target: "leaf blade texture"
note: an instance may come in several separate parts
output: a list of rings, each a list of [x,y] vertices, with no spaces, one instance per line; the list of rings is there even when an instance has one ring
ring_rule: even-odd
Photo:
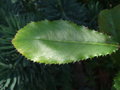
[[[108,36],[101,33],[99,33],[93,30],[93,31],[83,26],[79,26],[75,24],[68,21],[59,20],[53,21],[49,21],[45,20],[45,21],[36,22],[32,22],[20,30],[18,32],[15,37],[12,41],[13,44],[18,51],[27,58],[35,62],[49,64],[62,64],[79,61],[82,60],[95,57],[96,56],[100,56],[109,54],[116,51],[118,48],[118,47],[117,43],[112,40],[111,37]]]

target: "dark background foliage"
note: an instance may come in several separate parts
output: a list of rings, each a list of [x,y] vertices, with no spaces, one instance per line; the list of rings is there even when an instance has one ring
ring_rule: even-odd
[[[79,62],[74,63],[65,65],[47,65],[34,63],[30,61],[26,60],[26,58],[20,55],[11,43],[12,38],[13,38],[17,31],[28,23],[32,21],[38,21],[47,19],[50,20],[56,20],[60,19],[67,20],[74,22],[79,25],[83,25],[92,29],[98,29],[97,20],[99,12],[104,9],[113,7],[120,3],[120,0],[0,0],[0,90],[111,90],[111,88],[113,84],[113,78],[117,72],[120,67],[119,66],[114,60],[112,60],[110,56],[107,56]]]

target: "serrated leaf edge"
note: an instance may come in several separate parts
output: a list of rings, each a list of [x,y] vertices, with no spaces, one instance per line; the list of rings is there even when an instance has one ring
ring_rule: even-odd
[[[23,53],[21,53],[21,51],[18,49],[15,50],[18,51],[22,56],[24,56],[26,59],[31,61],[35,63],[44,63],[44,64],[50,64],[51,65],[51,64],[59,64],[59,65],[62,65],[62,64],[75,63],[76,62],[82,61],[87,59],[91,59],[95,57],[106,56],[116,52],[119,49],[119,44],[116,42],[116,45],[113,45],[108,43],[108,45],[111,45],[117,48],[114,50],[105,54],[96,54],[91,56],[85,56],[82,59],[79,59],[74,61],[69,60],[69,61],[67,60],[68,62],[65,62],[65,63],[60,63],[59,61],[58,63],[48,63],[48,62],[40,62],[40,61],[35,61],[33,59],[28,58],[27,57],[23,55]],[[99,31],[91,30],[91,32],[95,32],[96,34],[102,34],[102,35],[105,35],[107,37],[111,38],[112,37],[107,35],[107,34],[103,34],[104,33],[98,32]],[[23,27],[23,28],[26,27],[28,24],[31,24],[31,23],[38,23],[43,21],[34,22],[32,21],[32,22],[28,23],[26,26]],[[11,41],[13,45],[16,48],[16,46],[13,44],[14,39],[16,39],[16,34],[13,40]],[[74,25],[77,25],[78,26],[78,25],[72,22],[68,22],[68,21],[65,22],[69,23]],[[48,20],[42,20],[47,22],[52,22],[52,21],[48,21]],[[55,21],[63,21],[63,20],[55,20]],[[88,28],[84,26],[81,26],[81,27]],[[17,33],[20,31],[19,29]],[[107,44],[105,43],[105,44]],[[65,20],[64,21],[65,21]],[[80,27],[80,26],[79,27]]]

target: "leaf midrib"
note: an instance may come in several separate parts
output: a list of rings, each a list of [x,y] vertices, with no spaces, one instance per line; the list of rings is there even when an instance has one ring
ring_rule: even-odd
[[[75,41],[66,41],[54,40],[41,39],[31,39],[34,40],[39,40],[44,41],[53,42],[66,43],[75,43],[82,44],[95,45],[107,46],[111,46],[119,48],[119,46],[116,42],[116,44],[108,43],[104,43],[100,42],[102,43],[98,42],[87,42]]]

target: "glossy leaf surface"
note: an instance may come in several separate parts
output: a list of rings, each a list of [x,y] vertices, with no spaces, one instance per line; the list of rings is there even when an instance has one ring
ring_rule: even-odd
[[[118,49],[118,45],[108,36],[101,33],[99,33],[95,31],[88,30],[88,28],[81,26],[79,26],[73,23],[66,21],[61,20],[55,21],[49,21],[45,20],[45,21],[36,22],[32,22],[20,30],[18,32],[12,42],[16,49],[23,55],[27,58],[35,62],[43,63],[48,64],[63,64],[71,62],[74,62],[86,59],[95,57],[96,56],[100,56],[109,54],[116,51]]]

